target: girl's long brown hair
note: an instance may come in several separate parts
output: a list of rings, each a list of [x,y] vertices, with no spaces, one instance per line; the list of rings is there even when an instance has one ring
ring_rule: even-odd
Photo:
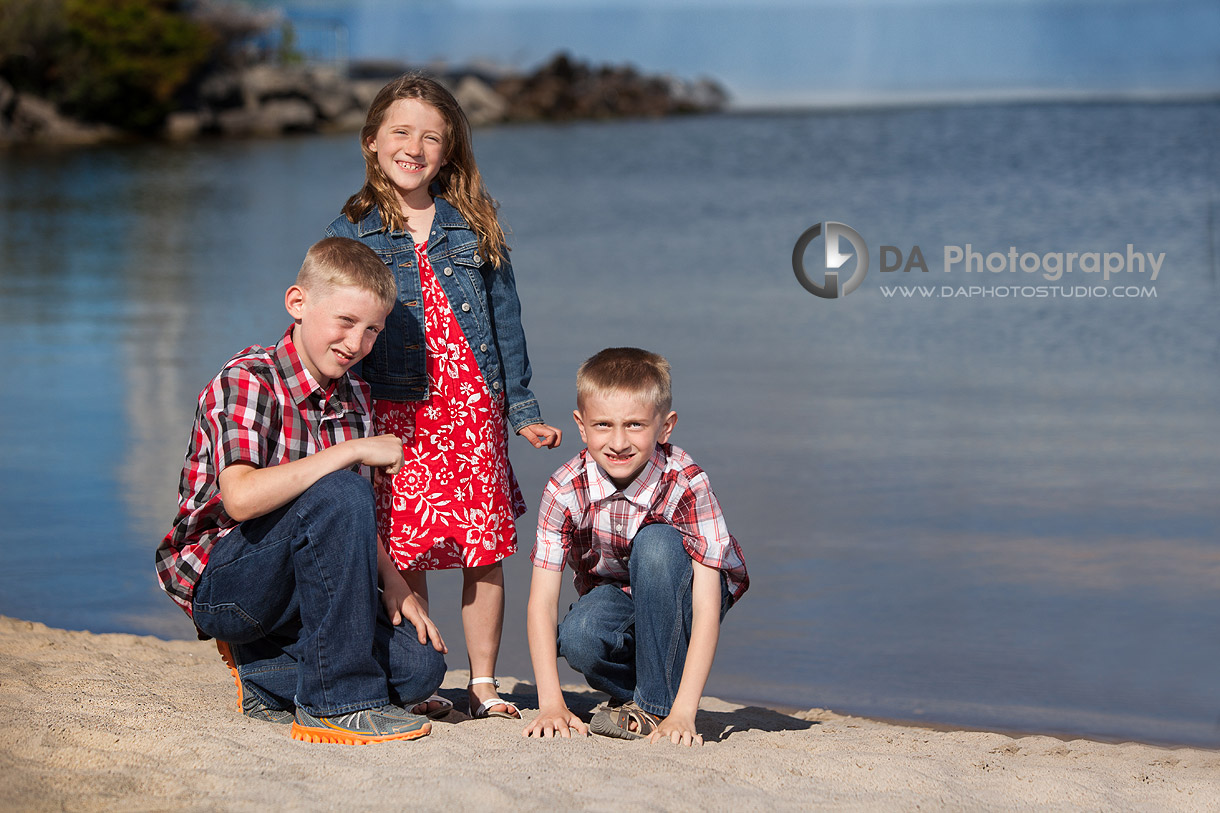
[[[417,99],[435,108],[447,123],[444,164],[434,182],[441,196],[456,208],[477,235],[480,251],[498,268],[507,258],[507,247],[504,232],[497,219],[498,204],[487,192],[473,154],[468,120],[454,96],[435,80],[418,74],[404,74],[385,85],[371,103],[360,136],[362,153],[366,162],[366,182],[359,192],[348,199],[341,212],[352,222],[357,223],[377,207],[383,222],[390,230],[405,229],[406,222],[393,186],[378,164],[376,154],[369,149],[369,141],[374,139],[390,106],[400,99]]]

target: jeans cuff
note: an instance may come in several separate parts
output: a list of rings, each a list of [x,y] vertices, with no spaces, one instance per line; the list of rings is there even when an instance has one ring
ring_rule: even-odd
[[[663,719],[668,716],[672,706],[665,706],[648,702],[641,699],[637,690],[636,694],[633,699],[636,705],[645,711],[656,716]]]
[[[315,718],[334,717],[350,713],[371,709],[378,709],[390,704],[388,696],[383,696],[378,700],[366,701],[351,703],[339,706],[332,710],[320,711],[312,707],[301,704],[298,699],[295,704]]]

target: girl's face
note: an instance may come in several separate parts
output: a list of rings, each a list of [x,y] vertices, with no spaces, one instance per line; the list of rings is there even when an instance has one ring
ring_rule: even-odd
[[[368,148],[376,154],[378,165],[394,187],[401,201],[412,208],[425,208],[432,202],[428,188],[443,166],[448,130],[445,120],[437,109],[418,99],[398,99],[387,109],[377,133],[368,143]]]

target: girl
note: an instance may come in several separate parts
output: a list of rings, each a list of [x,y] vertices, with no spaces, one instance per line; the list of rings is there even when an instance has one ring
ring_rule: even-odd
[[[542,422],[537,402],[528,387],[531,376],[512,269],[494,201],[486,191],[472,152],[469,123],[454,97],[435,80],[407,74],[387,84],[372,102],[360,137],[367,179],[326,233],[359,239],[374,249],[397,274],[399,298],[372,352],[363,361],[361,375],[372,386],[377,433],[393,433],[404,440],[405,466],[377,484],[378,523],[382,541],[405,581],[383,578],[392,616],[414,620],[422,636],[436,634],[427,617],[426,570],[463,567],[462,616],[470,664],[469,707],[472,717],[521,717],[514,705],[497,697],[494,671],[500,642],[504,607],[502,559],[516,551],[514,520],[526,510],[508,461],[505,421],[536,448],[559,446],[562,432]],[[435,696],[420,712],[442,717],[453,704]]]

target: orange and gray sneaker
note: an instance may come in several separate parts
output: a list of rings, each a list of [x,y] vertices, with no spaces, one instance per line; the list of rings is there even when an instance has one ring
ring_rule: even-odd
[[[288,724],[294,722],[294,716],[291,711],[273,708],[266,705],[252,692],[245,692],[229,643],[217,640],[216,642],[219,653],[232,674],[238,693],[238,710],[244,715],[253,719],[280,724]]]
[[[361,744],[418,738],[430,734],[431,724],[426,717],[412,714],[398,706],[388,705],[378,709],[369,709],[328,717],[314,717],[298,706],[291,732],[291,738],[308,742],[347,744]]]

